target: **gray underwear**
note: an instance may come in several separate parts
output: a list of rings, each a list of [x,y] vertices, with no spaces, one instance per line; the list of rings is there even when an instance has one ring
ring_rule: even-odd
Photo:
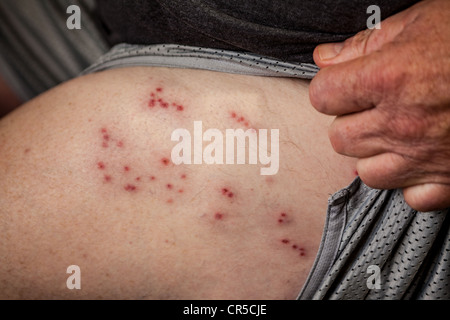
[[[308,278],[298,297],[300,299],[450,299],[450,213],[450,209],[424,213],[413,210],[405,203],[401,190],[374,190],[365,185],[358,177],[350,186],[337,192],[330,198],[326,222],[319,251]],[[250,75],[303,78],[308,79],[312,78],[318,70],[316,66],[308,64],[291,64],[251,54],[176,45],[137,46],[124,44],[116,46],[82,74],[86,74],[117,67],[146,66],[186,68],[193,68]]]

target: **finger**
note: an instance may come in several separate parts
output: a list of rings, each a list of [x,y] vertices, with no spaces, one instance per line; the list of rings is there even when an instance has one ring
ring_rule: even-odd
[[[417,163],[412,162],[410,159],[395,153],[384,153],[369,158],[359,159],[356,166],[359,175],[362,181],[371,188],[380,189],[390,189],[405,188],[416,185],[427,183],[426,176]]]
[[[450,208],[450,185],[438,184],[426,184],[418,185],[406,188],[403,191],[404,196],[405,200],[411,208],[421,212],[427,212],[431,211],[442,210]]]
[[[386,88],[385,84],[387,81],[391,82],[396,79],[388,78],[390,75],[385,66],[395,62],[397,59],[391,50],[385,50],[382,52],[377,52],[346,62],[331,66],[327,68],[320,70],[310,83],[309,91],[309,95],[311,103],[319,112],[330,115],[341,115],[358,112],[372,108],[381,102]]]
[[[380,29],[375,28],[363,30],[352,37],[343,42],[322,44],[316,47],[314,51],[313,56],[315,63],[321,68],[355,59],[381,49],[383,45],[392,41],[403,31],[406,23],[411,20],[407,12],[403,11],[402,12],[388,18],[383,21],[379,24]]]
[[[337,117],[330,126],[329,131],[329,139],[335,151],[340,154],[357,158],[366,158],[383,153],[390,152],[392,148],[386,137],[385,128],[385,122],[382,116],[377,109],[372,109],[366,111]]]

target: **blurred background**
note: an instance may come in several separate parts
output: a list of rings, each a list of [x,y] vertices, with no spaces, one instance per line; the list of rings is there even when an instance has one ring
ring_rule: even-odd
[[[0,0],[0,117],[4,116],[20,105],[53,87],[76,76],[109,49],[95,10],[96,0]],[[67,8],[72,5],[80,7],[81,29],[70,30],[67,26],[67,20],[71,17],[71,13],[67,13]]]

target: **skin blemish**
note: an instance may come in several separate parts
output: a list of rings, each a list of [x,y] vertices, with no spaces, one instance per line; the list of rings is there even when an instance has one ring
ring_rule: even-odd
[[[154,176],[150,176],[149,180],[150,178],[150,181],[155,181],[156,179],[156,177]]]
[[[295,252],[299,254],[298,255],[302,257],[306,255],[305,249],[301,247],[297,244],[296,245],[295,243],[291,245],[291,249]],[[284,245],[287,245],[291,243],[291,240],[284,238],[285,239],[281,239],[281,243]]]
[[[106,167],[104,163],[103,162],[99,162],[98,161],[97,166],[99,170],[104,170]]]
[[[227,188],[222,188],[221,191],[222,195],[223,195],[229,198],[232,198],[236,195]]]
[[[244,126],[248,128],[250,128],[250,123],[244,116],[240,115],[234,111],[230,113],[231,117],[236,123]]]
[[[110,175],[104,175],[104,182],[111,182],[112,178]]]
[[[223,188],[222,187],[221,192],[223,196],[231,199],[235,197],[235,194],[232,192],[231,192],[229,188]]]
[[[186,174],[182,174],[181,177],[181,179],[185,180],[187,177],[187,175]]]
[[[172,184],[168,184],[166,185],[167,189],[172,190],[173,189],[173,185]]]
[[[219,212],[216,212],[214,216],[215,220],[223,220],[224,218],[224,214]]]
[[[163,158],[162,157],[161,162],[164,166],[168,166],[170,164],[170,160],[167,158]]]
[[[117,147],[121,148],[124,146],[124,142],[121,140],[115,139],[113,135],[105,128],[101,128],[103,129],[100,129],[101,135],[101,139],[102,147],[104,148],[108,148],[111,146],[117,146]]]
[[[167,102],[163,101],[161,101],[160,104],[162,108],[166,109],[170,106],[169,105]]]
[[[137,189],[137,187],[136,186],[131,184],[127,184],[124,188],[126,191],[131,192],[136,191]]]
[[[125,172],[129,172],[130,171],[130,167],[128,166],[124,166],[124,168],[123,168]]]
[[[172,204],[174,202],[173,199],[168,199],[166,202],[170,204]]]
[[[24,150],[24,154],[28,154],[31,150],[28,148]]]
[[[168,101],[161,96],[163,92],[163,88],[157,88],[156,87],[155,92],[151,92],[150,97],[151,97],[148,103],[148,107],[152,109],[159,105],[162,109],[169,109],[169,107],[173,107],[176,111],[181,112],[185,110],[184,106],[176,102],[174,102]]]
[[[283,212],[281,213],[280,213],[277,219],[278,223],[278,224],[282,224],[290,222],[289,218],[287,214],[288,213]]]
[[[136,179],[135,180],[139,182],[140,180],[141,182],[141,177],[136,177]]]
[[[180,193],[184,193],[184,190],[183,189],[179,189],[178,192]]]

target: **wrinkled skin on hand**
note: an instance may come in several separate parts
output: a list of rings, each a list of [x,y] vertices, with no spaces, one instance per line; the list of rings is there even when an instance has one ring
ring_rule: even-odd
[[[310,98],[313,105],[319,112],[337,116],[329,131],[331,143],[338,153],[357,158],[357,170],[361,178],[368,186],[379,189],[402,188],[406,202],[413,208],[419,211],[441,210],[450,207],[450,0],[432,0],[421,2],[410,8],[381,22],[381,29],[365,30],[342,43],[318,45],[314,53],[314,60],[321,69],[310,85]]]

